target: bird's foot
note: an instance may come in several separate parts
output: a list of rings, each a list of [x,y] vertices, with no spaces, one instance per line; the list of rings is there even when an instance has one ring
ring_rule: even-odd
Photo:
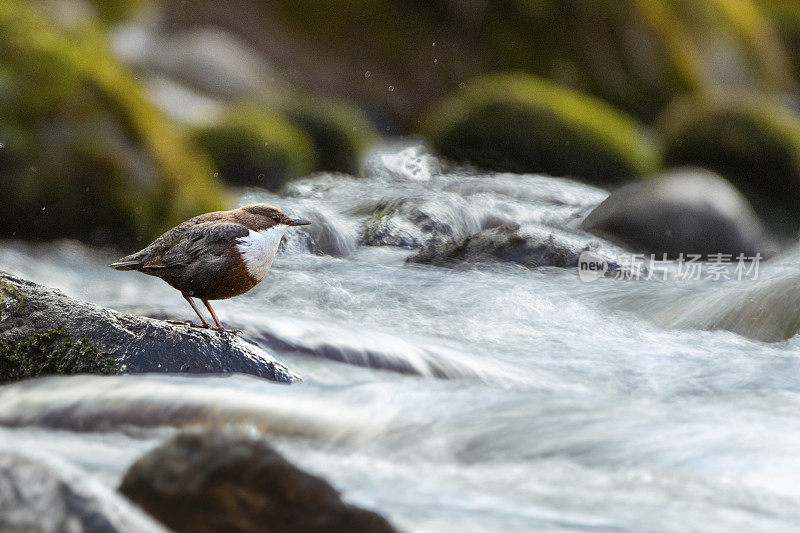
[[[186,320],[163,320],[169,324],[176,325],[187,326],[196,328],[207,329],[211,327],[207,324],[199,324]]]
[[[237,335],[243,333],[242,330],[234,329],[229,329],[222,327],[212,327],[212,329],[218,332],[223,333],[227,333],[233,335]]]

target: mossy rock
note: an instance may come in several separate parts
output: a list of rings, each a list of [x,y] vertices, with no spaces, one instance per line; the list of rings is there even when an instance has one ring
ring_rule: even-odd
[[[365,113],[355,106],[344,101],[328,98],[306,95],[292,95],[282,107],[283,112],[287,119],[310,136],[313,140],[317,156],[316,170],[341,172],[355,175],[360,168],[365,153],[377,140],[378,136]]]
[[[315,168],[316,156],[312,138],[278,114],[273,114],[254,106],[230,108],[221,120],[214,124],[197,128],[192,135],[195,142],[209,154],[218,168],[221,178],[230,184],[258,186],[277,191],[289,179],[307,174]]]
[[[95,23],[69,33],[58,29],[31,5],[13,0],[0,0],[0,141],[5,146],[0,149],[0,193],[6,200],[6,211],[0,219],[0,235],[41,239],[71,237],[98,244],[113,244],[127,249],[145,244],[170,227],[201,212],[223,208],[225,198],[210,161],[194,149],[170,122],[149,103],[131,75],[115,61],[109,50],[105,36]]]
[[[691,165],[712,169],[729,179],[752,203],[756,211],[773,230],[787,236],[794,235],[800,225],[800,122],[800,116],[777,104],[750,95],[735,98],[723,99],[688,98],[677,101],[666,110],[660,122],[665,144],[665,163],[672,166]]]
[[[47,332],[34,334],[28,341],[16,343],[0,339],[0,383],[44,375],[63,375],[83,373],[106,374],[117,374],[117,365],[114,358],[101,352],[85,337],[76,341],[63,330],[55,328]]]
[[[451,159],[501,171],[542,173],[557,176],[571,176],[597,183],[609,184],[654,171],[659,165],[659,152],[643,127],[631,118],[601,101],[532,76],[521,74],[496,74],[469,81],[465,87],[432,108],[422,120],[420,133],[430,139],[441,154]]]

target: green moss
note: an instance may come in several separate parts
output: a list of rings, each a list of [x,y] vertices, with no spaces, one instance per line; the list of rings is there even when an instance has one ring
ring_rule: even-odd
[[[193,135],[194,141],[211,156],[224,180],[235,185],[255,185],[277,191],[289,179],[307,174],[315,168],[316,160],[313,143],[310,137],[280,116],[256,107],[232,107],[219,123],[196,129]]]
[[[106,24],[114,24],[122,22],[126,19],[138,9],[149,2],[149,0],[90,0],[98,17]]]
[[[73,237],[92,242],[130,247],[145,243],[170,227],[198,213],[223,208],[224,195],[209,160],[191,147],[176,128],[147,100],[130,73],[116,62],[109,50],[107,39],[95,23],[69,33],[58,29],[32,6],[15,0],[0,0],[0,124],[9,155],[0,156],[1,194],[9,200],[9,210],[0,222],[0,234],[37,238]]]
[[[0,280],[0,304],[4,303],[7,299],[19,299],[17,292],[13,285]]]
[[[800,202],[800,117],[786,108],[767,100],[749,95],[720,99],[688,98],[677,101],[665,111],[660,121],[665,144],[665,162],[669,165],[696,165],[714,170],[726,177],[750,199],[759,214],[771,225],[772,229],[791,236],[800,226],[800,212],[796,209]]]
[[[108,374],[117,374],[117,365],[113,358],[101,352],[85,337],[77,341],[60,329],[55,328],[45,333],[35,334],[27,341],[16,343],[0,340],[0,382],[8,382],[30,377],[55,374],[64,375],[83,373]]]
[[[310,136],[314,143],[317,156],[316,170],[327,171],[335,171],[354,174],[359,171],[364,153],[376,142],[378,136],[365,114],[355,106],[339,100],[314,96],[292,95],[282,108],[287,119]]]
[[[430,139],[443,156],[489,168],[520,172],[539,172],[559,176],[573,176],[601,183],[611,183],[633,176],[650,173],[659,167],[659,154],[642,127],[633,119],[602,102],[538,78],[522,74],[496,74],[469,81],[466,87],[436,105],[423,119],[420,133]]]

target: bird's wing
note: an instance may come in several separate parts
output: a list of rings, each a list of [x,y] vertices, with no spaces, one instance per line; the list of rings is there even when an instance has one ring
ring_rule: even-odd
[[[190,264],[204,257],[217,257],[226,255],[239,238],[248,235],[249,231],[246,227],[239,224],[227,222],[206,222],[187,227],[163,243],[159,250],[142,265],[141,270],[155,270],[183,266]]]

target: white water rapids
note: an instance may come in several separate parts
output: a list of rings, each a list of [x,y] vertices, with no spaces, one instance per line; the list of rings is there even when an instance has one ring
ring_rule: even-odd
[[[550,177],[454,173],[438,175],[438,162],[401,153],[373,158],[367,178],[321,175],[294,182],[281,197],[257,190],[245,192],[241,202],[267,201],[316,223],[307,230],[292,229],[266,280],[247,295],[214,305],[224,323],[240,328],[304,378],[304,383],[283,387],[251,377],[122,376],[49,378],[0,388],[0,419],[14,423],[0,430],[0,447],[67,464],[113,488],[131,462],[181,426],[198,420],[242,424],[268,436],[291,461],[330,480],[350,502],[378,510],[407,531],[793,531],[800,525],[800,338],[793,336],[800,311],[800,252],[790,251],[761,265],[759,281],[580,281],[575,269],[529,269],[507,264],[448,269],[404,263],[417,243],[471,234],[492,217],[520,223],[522,232],[556,231],[586,239],[574,228],[607,193],[591,187]],[[0,269],[61,289],[71,295],[120,310],[192,318],[192,312],[177,292],[158,279],[107,269],[115,254],[67,242],[39,245],[5,241],[0,248]],[[46,414],[69,406],[63,429],[46,429]],[[77,433],[68,420],[110,420]]]

